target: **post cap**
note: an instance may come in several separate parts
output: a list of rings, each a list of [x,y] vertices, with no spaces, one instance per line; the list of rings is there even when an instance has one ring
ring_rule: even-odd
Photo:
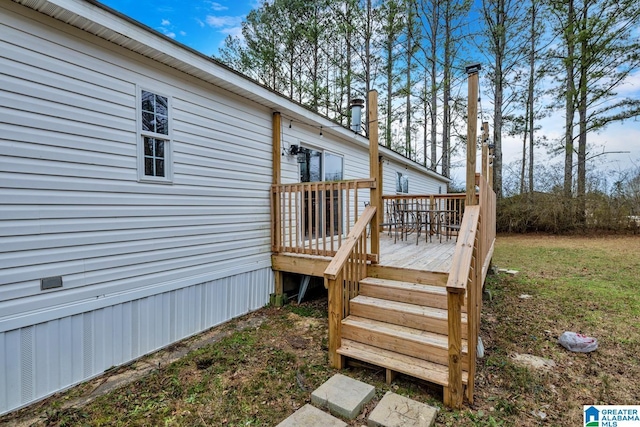
[[[465,70],[467,74],[471,74],[476,73],[481,70],[481,64],[479,63],[474,63],[467,65],[465,68]]]

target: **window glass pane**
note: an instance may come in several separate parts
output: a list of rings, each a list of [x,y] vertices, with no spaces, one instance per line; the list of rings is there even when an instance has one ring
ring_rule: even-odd
[[[309,165],[308,164],[309,172],[309,182],[313,182],[322,181],[321,171],[322,153],[314,150],[310,150]]]
[[[148,176],[154,176],[154,162],[153,158],[149,158],[145,157],[145,175]]]
[[[155,156],[158,157],[164,158],[164,141],[160,140],[155,140]]]
[[[145,156],[153,156],[154,154],[154,139],[152,138],[145,137],[144,140],[144,152]]]
[[[408,193],[408,178],[407,176],[403,176],[401,179],[402,185],[402,192],[404,193]]]
[[[157,115],[156,118],[156,132],[161,134],[168,135],[168,121],[167,117],[165,117]]]
[[[155,110],[156,114],[158,114],[166,116],[168,113],[167,114],[168,108],[168,102],[167,98],[162,96],[156,95],[156,101]]]
[[[155,176],[165,177],[164,164],[164,160],[162,159],[156,159],[155,162],[156,168],[155,172]]]
[[[153,112],[154,110],[154,94],[150,92],[144,91],[142,91],[142,110],[145,111]]]
[[[401,193],[402,191],[402,185],[401,181],[402,177],[402,173],[398,172],[396,172],[396,191],[397,193]]]
[[[321,168],[322,154],[321,152],[305,148],[302,148],[298,161],[300,165],[300,182],[313,182],[322,181]]]
[[[143,112],[142,115],[142,129],[145,131],[155,132],[155,121],[154,114],[152,113]]]
[[[325,172],[324,181],[338,181],[343,179],[343,157],[339,156],[329,153],[325,153]]]

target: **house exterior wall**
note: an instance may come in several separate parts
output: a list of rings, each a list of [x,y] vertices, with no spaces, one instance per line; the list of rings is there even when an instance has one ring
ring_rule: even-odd
[[[383,173],[383,195],[390,195],[396,194],[396,181],[398,172],[408,177],[409,181],[408,194],[447,194],[447,181],[442,178],[436,178],[425,174],[423,169],[412,164],[402,163],[393,158],[385,158],[382,165]]]
[[[0,3],[0,252],[0,414],[12,410],[154,350],[264,305],[273,289],[270,254],[271,110],[219,89],[11,2]],[[137,181],[137,96],[141,88],[169,97],[172,110],[173,182],[169,185]],[[40,278],[62,276],[63,287],[41,291]]]

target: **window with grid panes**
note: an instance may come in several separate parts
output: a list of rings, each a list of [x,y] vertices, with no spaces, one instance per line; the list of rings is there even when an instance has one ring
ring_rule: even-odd
[[[140,139],[142,145],[141,150],[141,179],[164,182],[171,180],[171,149],[169,105],[169,98],[146,90],[141,90],[140,103],[140,118],[141,122]]]

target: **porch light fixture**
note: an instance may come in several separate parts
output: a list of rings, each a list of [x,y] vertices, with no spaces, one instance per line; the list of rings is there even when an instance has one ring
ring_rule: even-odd
[[[309,151],[308,149],[302,147],[298,147],[297,154],[297,162],[300,163],[305,163],[307,160],[307,155]]]
[[[297,155],[300,151],[300,147],[297,145],[293,144],[289,146],[289,150],[288,148],[287,154],[293,156]]]
[[[351,130],[357,133],[361,133],[362,116],[362,112],[364,105],[364,100],[359,98],[354,98],[356,99],[352,99],[349,107],[351,111]]]
[[[320,131],[319,136],[322,137],[323,137],[322,125],[321,127],[320,125]]]

